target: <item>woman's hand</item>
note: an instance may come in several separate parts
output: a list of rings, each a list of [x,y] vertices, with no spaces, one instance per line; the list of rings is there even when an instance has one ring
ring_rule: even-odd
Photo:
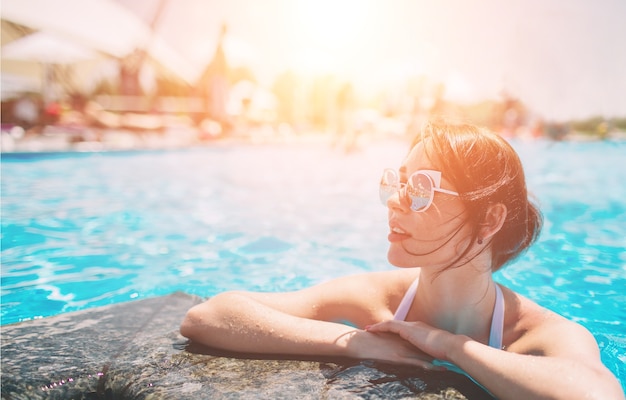
[[[346,341],[343,345],[347,350],[347,355],[351,357],[362,359],[370,359],[397,364],[401,364],[417,366],[425,369],[442,371],[447,369],[439,366],[432,365],[433,358],[428,353],[421,351],[419,347],[408,341],[396,334],[388,333],[381,331],[376,333],[358,330],[348,333],[344,338],[340,338],[339,341]]]
[[[549,337],[544,337],[536,343],[550,343],[551,347],[547,346],[544,355],[522,354],[495,349],[475,341],[465,335],[457,335],[430,326],[421,322],[391,321],[380,322],[366,328],[367,332],[379,335],[397,334],[402,340],[436,359],[450,362],[456,365],[500,399],[517,399],[521,398],[546,399],[550,398],[587,399],[625,399],[619,383],[606,367],[600,363],[594,338],[584,328],[569,322],[562,323],[546,333],[535,333],[536,336],[552,333]],[[570,377],[585,377],[585,379],[574,379]],[[554,335],[555,330],[561,334]]]
[[[397,335],[413,347],[418,350],[429,356],[430,360],[435,359],[450,361],[447,352],[450,349],[452,340],[457,336],[447,331],[435,328],[422,322],[409,322],[405,321],[389,320],[365,328],[368,332],[380,335],[392,333]]]

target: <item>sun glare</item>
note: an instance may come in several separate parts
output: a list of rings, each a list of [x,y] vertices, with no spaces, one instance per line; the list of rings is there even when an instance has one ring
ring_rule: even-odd
[[[372,22],[372,1],[346,0],[323,0],[313,1],[301,0],[295,3],[294,16],[294,22],[295,28],[293,32],[303,51],[296,55],[296,65],[307,65],[309,69],[322,69],[327,71],[318,71],[327,73],[329,69],[337,73],[344,73],[350,70],[350,54],[364,46],[363,40],[368,37],[367,28]],[[310,57],[320,57],[314,61]]]

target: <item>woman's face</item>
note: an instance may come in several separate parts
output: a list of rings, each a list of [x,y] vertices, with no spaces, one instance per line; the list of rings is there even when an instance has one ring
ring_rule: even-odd
[[[401,197],[401,191],[390,197],[387,203],[389,214],[389,222],[390,232],[388,238],[390,245],[388,252],[388,259],[391,264],[400,267],[446,266],[460,254],[467,246],[470,236],[470,227],[465,223],[466,219],[463,204],[458,196],[443,193],[435,192],[433,201],[429,208],[422,212],[414,212],[410,210],[408,201]],[[408,177],[416,171],[421,170],[439,170],[427,156],[424,146],[428,146],[428,141],[417,144],[410,152],[402,164],[399,172],[401,182],[406,183]],[[441,189],[456,190],[446,178],[446,171],[442,171]]]

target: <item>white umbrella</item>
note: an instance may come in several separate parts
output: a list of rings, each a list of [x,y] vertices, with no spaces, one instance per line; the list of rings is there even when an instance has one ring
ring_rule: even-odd
[[[96,51],[51,33],[40,31],[15,40],[2,47],[2,59],[15,60],[30,62],[36,62],[42,64],[43,68],[42,94],[46,102],[54,98],[53,77],[53,65],[68,65],[83,61],[96,59],[100,56]]]
[[[39,30],[49,32],[55,32],[65,38],[71,38],[75,42],[101,51],[116,57],[122,57],[132,52],[139,42],[143,43],[148,35],[148,29],[135,17],[122,7],[108,0],[57,0],[53,1],[45,0],[2,0],[2,19],[10,21]]]
[[[91,49],[53,34],[41,31],[22,37],[11,42],[2,47],[2,58],[25,61],[30,61],[48,64],[69,64],[90,59],[94,59],[98,57],[98,53]]]
[[[52,32],[105,54],[121,59],[131,54],[138,49],[143,49],[159,64],[184,79],[189,80],[189,65],[179,52],[152,32],[150,26],[126,7],[110,0],[2,0],[2,19],[23,25],[41,31]],[[180,28],[185,29],[183,24]]]

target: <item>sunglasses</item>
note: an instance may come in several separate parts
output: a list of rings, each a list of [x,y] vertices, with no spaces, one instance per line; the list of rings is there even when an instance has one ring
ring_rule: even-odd
[[[384,170],[380,183],[379,192],[381,203],[386,206],[388,199],[397,192],[400,192],[400,197],[405,199],[413,212],[424,212],[429,208],[433,201],[435,191],[448,194],[458,196],[458,192],[442,189],[440,188],[441,178],[441,172],[433,170],[419,170],[410,175],[406,183],[400,182],[400,178],[398,172],[392,169],[388,168]]]

